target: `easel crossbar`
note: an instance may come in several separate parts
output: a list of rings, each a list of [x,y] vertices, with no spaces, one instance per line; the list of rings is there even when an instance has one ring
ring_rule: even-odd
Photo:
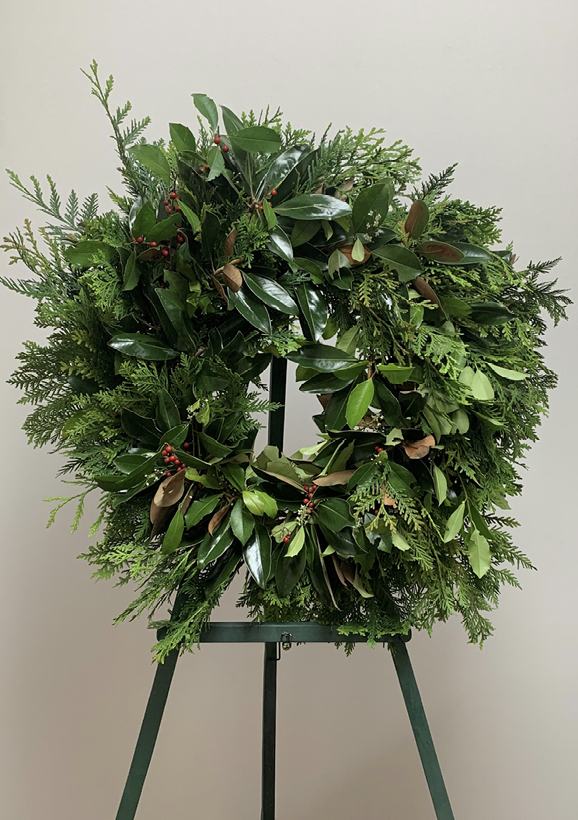
[[[229,622],[211,622],[203,631],[200,638],[201,643],[283,643],[289,635],[292,643],[367,643],[367,636],[357,634],[345,635],[340,634],[336,626],[318,624],[311,622],[259,623]],[[400,636],[386,635],[379,638],[379,643],[392,643],[400,640]],[[410,636],[403,636],[401,640],[408,641]]]

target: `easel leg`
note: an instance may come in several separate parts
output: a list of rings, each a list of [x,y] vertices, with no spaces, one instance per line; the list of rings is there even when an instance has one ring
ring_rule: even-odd
[[[276,710],[277,688],[277,657],[278,647],[277,643],[265,643],[263,690],[262,758],[262,807],[261,820],[275,820],[275,785],[276,763]]]
[[[176,648],[168,655],[163,664],[158,665],[132,761],[118,811],[115,820],[134,820],[140,798],[154,749],[169,692],[179,652]]]
[[[454,816],[446,789],[442,774],[417,684],[405,642],[397,641],[392,646],[392,655],[410,721],[433,803],[436,814],[437,820],[454,820]]]

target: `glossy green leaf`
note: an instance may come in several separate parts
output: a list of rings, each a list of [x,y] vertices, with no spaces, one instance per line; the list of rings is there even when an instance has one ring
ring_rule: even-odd
[[[468,539],[468,558],[473,571],[478,578],[482,578],[488,571],[491,565],[491,553],[488,540],[475,528]]]
[[[195,107],[209,123],[213,131],[218,130],[218,112],[217,107],[213,100],[205,94],[197,93],[193,93],[192,95]]]
[[[115,466],[123,473],[127,475],[143,465],[148,459],[154,456],[158,459],[158,454],[149,451],[142,454],[138,453],[129,453],[120,456],[114,459]]]
[[[155,291],[171,325],[179,336],[179,341],[192,343],[194,336],[194,331],[185,304],[175,291],[162,288],[157,288]]]
[[[181,422],[179,411],[174,401],[166,389],[162,388],[157,395],[157,423],[164,432],[178,426]]]
[[[177,509],[174,514],[163,540],[162,547],[162,553],[166,555],[170,554],[178,548],[182,539],[184,531],[184,518],[180,509]]]
[[[223,153],[219,145],[214,145],[207,151],[207,164],[209,164],[210,170],[206,181],[211,181],[217,177],[225,171],[225,166]]]
[[[462,318],[468,316],[472,311],[470,304],[460,299],[449,297],[441,297],[440,301],[441,301],[443,311],[449,316],[452,317]]]
[[[241,465],[233,462],[224,464],[219,468],[225,477],[234,488],[240,492],[246,489],[246,475],[245,471]]]
[[[318,520],[325,526],[330,529],[338,532],[347,526],[352,527],[356,524],[350,512],[349,506],[345,500],[340,498],[330,498],[318,503],[317,510]]]
[[[115,248],[103,242],[92,240],[83,240],[67,248],[62,255],[71,263],[80,267],[89,267],[93,265],[103,264],[103,262],[110,262],[116,257],[117,253]]]
[[[368,461],[359,466],[349,480],[347,486],[347,491],[350,492],[357,486],[369,483],[375,477],[376,465],[374,461]]]
[[[357,196],[353,204],[352,219],[354,233],[364,232],[371,226],[378,227],[383,221],[389,209],[393,195],[393,184],[388,180],[376,183],[362,190]]]
[[[415,248],[416,252],[420,254],[430,261],[440,262],[446,264],[460,264],[464,258],[464,254],[456,247],[447,243],[431,240],[419,243]]]
[[[197,558],[197,562],[200,569],[204,569],[208,565],[220,557],[232,544],[234,540],[234,535],[232,530],[229,525],[229,516],[227,516],[220,524],[216,531],[211,535],[208,531],[200,544]]]
[[[253,531],[255,523],[253,516],[245,506],[242,499],[238,499],[235,504],[231,512],[230,519],[231,528],[235,536],[240,542],[244,546],[247,542]]]
[[[463,525],[466,505],[464,500],[454,511],[449,518],[447,523],[445,532],[443,538],[443,540],[446,544],[456,538]]]
[[[363,262],[365,255],[365,248],[358,236],[355,241],[352,249],[351,254],[353,260],[359,262]]]
[[[186,439],[189,431],[189,423],[181,423],[169,429],[160,436],[159,445],[162,446],[169,444],[175,448],[180,448]]]
[[[223,116],[223,120],[227,135],[231,137],[243,128],[243,124],[239,117],[230,109],[222,104],[221,108]]]
[[[278,283],[274,280],[246,271],[243,274],[244,281],[251,291],[263,302],[270,307],[280,311],[289,315],[297,315],[299,311],[298,306],[286,290]]]
[[[280,154],[274,159],[257,191],[257,198],[261,199],[263,195],[279,187],[281,184],[295,168],[302,157],[308,151],[309,146],[305,144],[290,147]]]
[[[153,229],[156,224],[156,214],[150,203],[146,202],[137,212],[131,228],[131,234],[136,239],[141,236],[148,240],[149,230]]]
[[[129,256],[124,268],[123,277],[123,291],[131,291],[136,287],[139,281],[141,271],[136,259],[136,253],[132,252]]]
[[[198,435],[199,440],[203,446],[204,450],[212,456],[218,458],[224,458],[232,453],[231,448],[223,444],[205,433],[199,432]]]
[[[130,410],[127,409],[122,411],[121,418],[122,427],[129,436],[156,448],[160,432],[156,426],[153,418],[144,417]]]
[[[96,476],[95,481],[100,488],[107,491],[118,491],[127,489],[133,487],[141,482],[143,478],[152,473],[159,467],[158,463],[159,457],[158,453],[153,453],[153,455],[147,458],[138,465],[129,473],[121,476],[113,475]]]
[[[319,373],[304,382],[300,387],[300,391],[308,393],[321,394],[333,393],[343,389],[348,380],[341,379],[332,373]],[[352,376],[349,381],[353,380]]]
[[[190,529],[199,523],[207,516],[214,511],[222,496],[222,492],[217,494],[213,494],[199,500],[195,500],[189,505],[184,518],[187,529]]]
[[[284,556],[286,558],[292,558],[298,555],[305,545],[305,526],[301,526],[293,531],[289,542],[287,546],[287,551]]]
[[[429,210],[427,204],[421,200],[415,200],[410,208],[404,227],[405,231],[414,239],[418,239],[423,233],[429,221]]]
[[[263,333],[270,335],[272,330],[270,317],[265,306],[251,291],[247,286],[244,285],[235,293],[228,288],[228,296],[232,304],[247,321]]]
[[[169,187],[170,184],[170,167],[167,159],[162,149],[157,146],[146,144],[139,144],[133,146],[128,149],[131,154],[136,158],[138,162],[150,170]]]
[[[166,361],[174,358],[178,356],[178,352],[169,347],[155,337],[144,334],[136,333],[125,333],[113,337],[107,344],[111,347],[126,355],[152,361]]]
[[[385,422],[389,425],[395,428],[403,428],[409,426],[403,414],[399,401],[382,381],[378,379],[375,382],[377,397]]]
[[[306,220],[329,219],[346,215],[351,213],[351,207],[346,203],[333,197],[321,194],[301,194],[278,205],[274,209],[277,214],[287,216],[297,220]]]
[[[440,505],[447,499],[447,481],[446,477],[440,468],[435,463],[432,467],[432,475],[435,492],[438,505]]]
[[[188,127],[182,124],[170,123],[169,126],[171,140],[173,144],[178,152],[196,152],[196,141],[194,135]]]
[[[296,585],[301,576],[302,576],[306,566],[306,550],[301,550],[297,556],[292,558],[286,558],[280,555],[277,562],[275,577],[275,582],[279,597],[283,598],[289,595]]]
[[[238,130],[234,135],[230,134],[229,136],[234,149],[238,148],[248,153],[273,153],[279,150],[281,146],[281,138],[278,133],[274,130],[265,126],[254,125]]]
[[[405,551],[410,549],[410,545],[404,535],[398,531],[391,533],[391,539],[394,546],[401,551]]]
[[[347,423],[351,429],[355,428],[365,416],[374,397],[374,384],[373,379],[366,379],[352,389],[347,402],[346,415]]]
[[[248,510],[254,515],[260,516],[264,514],[264,505],[262,500],[257,493],[251,490],[244,490],[242,494],[243,501]]]
[[[509,380],[518,381],[523,380],[527,378],[527,374],[523,372],[505,368],[490,362],[488,362],[488,366],[494,370],[497,374]]]
[[[263,513],[270,518],[274,518],[278,512],[278,506],[276,500],[266,492],[255,488],[252,492],[254,496],[257,496],[263,509]]]
[[[388,267],[396,272],[401,282],[408,282],[420,274],[423,270],[421,263],[416,255],[411,251],[399,245],[386,245],[373,249],[372,253],[385,261]]]
[[[278,226],[270,233],[268,249],[274,254],[286,261],[291,262],[293,258],[293,248],[290,240],[286,233]]]
[[[303,329],[305,335],[309,335],[310,340],[316,342],[322,337],[328,318],[328,310],[327,303],[323,295],[318,289],[306,284],[300,284],[295,289],[300,308],[306,323],[307,327]]]
[[[156,223],[153,227],[148,230],[147,241],[161,242],[169,239],[175,236],[178,231],[176,225],[182,221],[182,217],[178,212],[165,219]]]
[[[296,221],[290,236],[292,247],[295,248],[308,242],[317,234],[321,223],[317,220],[299,220],[301,221]]]
[[[254,528],[243,549],[243,556],[248,569],[251,575],[255,581],[260,587],[265,588],[271,572],[272,552],[272,546],[270,534],[264,526],[259,522],[255,522]]]
[[[181,201],[180,205],[182,214],[184,215],[194,233],[198,231],[200,227],[200,220],[196,213],[187,205]]]
[[[513,314],[501,303],[486,301],[486,302],[471,303],[471,311],[470,318],[476,323],[482,325],[501,325],[513,318]]]
[[[277,218],[273,209],[269,201],[265,199],[262,204],[263,204],[263,214],[267,223],[268,230],[273,230],[277,224]]]
[[[386,365],[378,365],[378,371],[387,378],[389,382],[395,385],[400,385],[409,380],[414,371],[414,366],[404,366],[393,364],[388,364]]]
[[[493,256],[492,253],[479,246],[469,244],[460,242],[454,242],[453,245],[455,247],[463,253],[462,265],[484,264],[492,261]]]
[[[322,372],[332,372],[348,366],[356,362],[355,357],[343,351],[329,345],[317,344],[303,346],[296,351],[291,352],[287,354],[286,358],[303,366],[309,368]]]

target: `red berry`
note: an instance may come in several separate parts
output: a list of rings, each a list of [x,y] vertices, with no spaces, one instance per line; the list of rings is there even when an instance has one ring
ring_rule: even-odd
[[[214,143],[218,145],[221,143],[221,139],[218,135],[214,137]]]
[[[165,449],[164,448],[161,452],[161,454],[164,458],[165,457],[168,455],[168,451]]]
[[[275,189],[274,188],[271,192],[271,196],[273,196],[277,195],[277,190]]]
[[[305,492],[309,492],[310,490],[310,486],[306,485],[307,486],[303,486],[305,487],[303,488]]]
[[[315,502],[311,501],[308,504],[309,509],[314,507],[314,503]]]
[[[137,241],[136,240],[135,237],[132,237],[131,240],[133,243]]]
[[[199,165],[199,169],[201,172],[205,170],[205,166],[201,165],[200,167]]]
[[[376,445],[374,449],[376,453],[378,453],[382,452],[384,448],[378,445]]]
[[[171,191],[169,195],[170,199],[172,200],[176,199],[177,195],[176,192],[172,191]]]
[[[199,489],[202,489],[203,488],[203,484],[200,482],[198,482],[197,485]]]
[[[165,457],[164,459],[164,463],[167,464],[168,464],[172,461],[171,460],[169,457]]]
[[[176,463],[178,461],[177,457],[174,454],[170,456],[169,455],[169,459],[172,463]]]
[[[164,257],[168,257],[169,255],[169,251],[168,249],[164,249],[162,250],[162,254]]]
[[[164,201],[163,199],[163,204],[166,206],[170,205],[169,204],[169,200],[165,199]]]
[[[229,147],[227,145],[223,145],[222,149],[225,153],[229,151]]]
[[[260,210],[264,210],[264,207],[261,203],[259,206]]]
[[[165,448],[168,453],[171,453],[173,450],[173,448],[170,444],[165,447],[167,448]]]
[[[289,543],[291,539],[292,538],[288,535],[284,537],[283,542],[285,543]]]
[[[186,469],[186,466],[182,464],[177,468],[177,472],[178,472],[182,471]]]
[[[374,515],[377,516],[379,515],[379,509],[375,509],[374,511]]]
[[[169,471],[167,471],[166,474],[167,477],[169,477],[173,474]]]
[[[177,205],[174,210],[178,212],[182,211],[181,210],[180,206]]]
[[[303,500],[303,504],[307,504],[308,502],[308,497],[306,496]]]
[[[205,170],[209,170],[209,166],[207,163],[204,168]]]
[[[188,442],[184,442],[183,446],[185,450],[189,449],[190,445],[190,443]]]
[[[143,243],[144,239],[144,237],[143,236],[139,236],[137,240],[138,243]]]
[[[176,197],[176,199],[180,201],[181,199],[180,195],[177,194]]]
[[[151,242],[150,243],[150,247],[154,248],[157,247],[157,242],[153,241]]]

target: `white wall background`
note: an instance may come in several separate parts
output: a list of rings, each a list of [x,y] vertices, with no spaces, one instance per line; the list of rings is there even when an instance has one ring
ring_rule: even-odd
[[[576,4],[570,0],[508,0],[415,2],[318,0],[175,3],[122,1],[21,0],[4,6],[2,29],[2,163],[24,175],[51,173],[63,191],[100,192],[106,206],[106,184],[117,185],[114,151],[105,119],[79,70],[96,57],[104,74],[115,74],[118,102],[131,98],[136,116],[153,115],[152,136],[167,135],[168,121],[196,123],[190,93],[198,90],[237,110],[280,104],[290,122],[322,131],[325,126],[382,127],[413,145],[426,173],[460,162],[454,193],[479,204],[504,206],[504,239],[513,239],[522,262],[564,256],[558,275],[564,287],[572,286],[576,251]],[[0,668],[0,819],[9,820],[113,820],[153,676],[149,652],[153,637],[142,621],[112,629],[110,623],[128,599],[128,590],[91,582],[89,567],[74,557],[86,548],[86,527],[71,538],[66,512],[48,532],[43,497],[62,494],[57,456],[28,449],[20,427],[25,415],[16,391],[5,384],[24,338],[41,338],[32,324],[32,303],[3,291],[0,348],[3,427],[0,617],[3,635]],[[524,497],[514,505],[522,525],[517,539],[540,569],[522,574],[523,592],[506,591],[494,620],[498,631],[483,651],[468,645],[457,619],[413,640],[410,649],[457,820],[573,820],[578,799],[576,759],[578,661],[576,651],[575,429],[577,324],[575,320],[550,333],[547,361],[562,377],[539,441],[530,455]],[[332,647],[306,646],[284,654],[280,667],[278,749],[278,820],[434,818],[390,657],[385,650],[360,647],[349,659]],[[255,820],[259,814],[261,648],[254,646],[215,646],[181,658],[137,820],[176,817],[209,820]],[[37,227],[43,220],[3,180],[0,223],[3,235],[30,215]],[[290,451],[313,435],[308,406],[294,405],[288,415]],[[217,616],[222,620],[240,616],[230,595]]]

